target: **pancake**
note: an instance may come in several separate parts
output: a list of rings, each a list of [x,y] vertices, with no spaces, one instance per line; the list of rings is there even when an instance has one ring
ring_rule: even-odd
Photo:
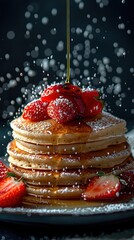
[[[98,141],[106,139],[113,138],[119,136],[123,136],[126,131],[126,122],[123,120],[115,117],[108,113],[104,112],[93,118],[82,118],[82,119],[69,122],[63,124],[57,123],[54,119],[49,119],[42,121],[36,122],[32,122],[24,119],[22,116],[16,119],[11,122],[11,126],[13,130],[13,137],[21,141],[43,145],[61,145],[79,143],[85,143],[93,141]]]
[[[56,186],[62,186],[79,185],[83,185],[88,184],[89,180],[94,177],[99,175],[99,173],[103,171],[103,173],[107,174],[108,173],[114,173],[114,175],[118,175],[124,171],[128,169],[134,168],[134,162],[132,158],[133,157],[128,157],[123,163],[118,165],[113,168],[102,169],[94,168],[84,169],[72,170],[68,170],[64,169],[60,171],[56,170],[51,171],[43,170],[27,169],[19,167],[10,163],[10,167],[11,169],[17,176],[22,177],[26,180],[26,182],[37,185]]]
[[[9,162],[16,166],[21,167],[27,169],[38,169],[43,170],[64,169],[95,168],[110,168],[120,164],[131,154],[129,145],[126,143],[119,144],[114,146],[111,146],[104,150],[90,152],[82,154],[63,155],[58,154],[52,155],[44,155],[34,154],[28,153],[20,149],[16,146],[16,144],[15,140],[11,142],[10,142],[7,148],[7,152],[8,152],[10,156],[9,158]]]
[[[84,193],[85,187],[83,186],[61,186],[55,187],[39,186],[35,186],[28,184],[27,185],[27,194],[30,195],[37,196],[42,198],[51,199],[64,199],[69,200],[80,199],[82,195],[83,191]]]
[[[27,207],[34,208],[47,208],[48,206],[49,210],[51,208],[60,208],[67,209],[72,208],[70,209],[84,208],[84,209],[88,207],[101,207],[105,205],[118,203],[125,202],[125,203],[130,201],[132,199],[133,195],[131,194],[122,194],[120,196],[110,200],[92,201],[87,201],[80,199],[67,200],[61,199],[53,199],[45,198],[40,196],[34,195],[28,195],[24,196],[23,201],[23,206],[29,208]]]
[[[18,140],[16,140],[16,144],[19,149],[20,147],[20,149],[33,154],[49,154],[47,155],[54,154],[58,154],[56,153],[63,154],[74,154],[83,153],[87,153],[91,151],[97,151],[99,150],[108,148],[110,145],[114,145],[122,143],[126,141],[126,138],[123,136],[115,136],[117,137],[112,137],[104,140],[96,141],[81,143],[66,144],[58,145],[45,145],[35,144]]]

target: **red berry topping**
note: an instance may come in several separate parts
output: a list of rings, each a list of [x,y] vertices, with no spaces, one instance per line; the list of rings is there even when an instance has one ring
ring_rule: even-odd
[[[83,115],[85,117],[93,117],[97,115],[102,112],[103,106],[102,102],[99,98],[99,92],[96,90],[90,89],[92,90],[88,89],[84,91],[83,90],[81,96],[83,101],[85,105],[85,111]]]
[[[77,115],[79,116],[83,116],[85,112],[85,105],[81,97],[81,95],[73,95],[75,96],[70,95],[65,97],[70,100],[72,103],[73,101],[74,107],[75,105]]]
[[[40,100],[36,100],[30,103],[25,107],[23,112],[22,117],[27,120],[34,121],[32,122],[42,121],[46,119],[48,119],[47,108],[48,104],[47,102],[43,102]]]
[[[123,188],[125,188],[125,190],[131,191],[129,190],[134,191],[134,170],[128,170],[120,174],[121,182],[123,184]]]
[[[47,111],[50,118],[51,116],[51,118],[56,120],[57,122],[62,123],[67,122],[73,120],[76,116],[76,112],[74,104],[69,99],[65,98],[56,98],[56,99],[50,102],[48,106]]]
[[[18,181],[16,180],[12,177],[7,177],[9,178],[5,178],[0,181],[0,207],[13,207],[18,206],[21,202],[23,197],[26,193],[26,189],[25,185],[22,181]]]
[[[86,105],[86,110],[84,116],[91,117],[93,117],[97,115],[102,112],[103,106],[102,102],[93,98],[93,99],[90,100]]]
[[[84,91],[83,90],[81,97],[82,95],[82,98],[85,104],[89,103],[90,100],[94,98],[98,99],[99,97],[99,92],[96,90],[92,89],[88,89]]]
[[[114,198],[118,196],[119,196],[119,192],[121,188],[121,184],[120,183],[119,178],[111,174],[112,175],[107,175],[95,177],[91,180],[88,186],[83,195],[84,199],[87,200],[102,200]]]
[[[41,100],[44,102],[49,102],[53,100],[54,100],[60,96],[61,96],[61,93],[63,89],[63,85],[61,84],[55,84],[57,85],[53,85],[44,90],[44,91],[41,96]]]
[[[66,97],[70,95],[79,94],[77,93],[81,92],[81,89],[80,88],[69,83],[64,83],[66,84],[61,84],[53,85],[44,90],[44,91],[41,96],[41,100],[47,102],[49,102],[56,99],[57,98],[61,96]]]
[[[10,171],[6,165],[1,161],[0,162],[0,180],[6,177],[7,176],[7,172],[9,172]]]
[[[65,83],[63,86],[63,92],[67,94],[80,94],[81,92],[81,88],[80,88],[77,86],[73,85],[69,83]]]

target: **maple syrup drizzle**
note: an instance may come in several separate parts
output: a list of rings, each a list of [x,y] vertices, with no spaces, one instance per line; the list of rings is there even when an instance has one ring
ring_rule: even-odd
[[[67,43],[66,41],[67,47],[67,72],[66,83],[70,83],[70,0],[66,0],[66,39]]]

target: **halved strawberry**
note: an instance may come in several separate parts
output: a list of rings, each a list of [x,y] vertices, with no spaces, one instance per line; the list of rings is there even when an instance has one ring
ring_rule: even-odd
[[[84,116],[87,117],[93,117],[97,115],[102,112],[103,106],[102,101],[92,98],[86,105]]]
[[[23,197],[26,193],[26,188],[25,184],[21,181],[18,181],[16,180],[12,177],[7,177],[0,181],[0,207],[13,207],[18,206],[21,202]]]
[[[24,119],[29,120],[34,122],[41,121],[42,121],[49,118],[47,112],[47,110],[48,102],[42,102],[42,101],[38,99],[39,100],[36,100],[28,104],[27,105],[24,109],[22,116]]]
[[[85,117],[93,117],[97,115],[102,112],[103,106],[102,101],[99,99],[100,95],[98,91],[94,89],[88,89],[84,91],[83,90],[81,96],[83,101],[85,105],[85,111],[83,115]]]
[[[98,91],[94,89],[87,89],[83,91],[82,90],[81,96],[85,104],[88,104],[89,103],[91,99],[96,98],[94,99],[98,99],[100,95]]]
[[[54,84],[56,85],[52,85],[47,88],[48,89],[45,89],[41,95],[41,101],[45,102],[49,102],[53,100],[54,100],[60,96],[62,92],[63,86],[62,84]]]
[[[84,199],[87,200],[104,200],[114,198],[118,196],[119,196],[119,192],[121,188],[121,184],[120,183],[119,178],[111,174],[111,175],[98,176],[93,178],[90,182],[85,191],[83,195]]]
[[[63,93],[72,94],[81,94],[81,88],[77,86],[70,83],[65,83],[63,86]]]
[[[1,161],[0,162],[0,180],[6,177],[7,176],[7,172],[9,172],[10,171],[8,167]]]
[[[49,117],[50,117],[60,123],[68,122],[69,121],[73,120],[76,116],[76,110],[74,104],[69,99],[65,98],[56,98],[56,99],[50,102],[48,106],[47,110]]]

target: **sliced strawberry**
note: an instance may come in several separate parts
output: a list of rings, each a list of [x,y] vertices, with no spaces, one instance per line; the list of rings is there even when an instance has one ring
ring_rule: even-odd
[[[65,83],[63,86],[63,93],[72,94],[81,94],[81,88],[79,88],[79,87],[69,83]]]
[[[87,200],[102,200],[114,198],[118,196],[119,196],[119,192],[121,188],[121,184],[120,183],[119,178],[111,174],[111,175],[98,176],[93,178],[90,182],[83,195],[84,199]]]
[[[76,116],[76,110],[74,104],[69,99],[65,98],[56,98],[56,99],[50,102],[48,106],[47,111],[50,118],[51,116],[51,118],[56,120],[57,122],[62,123],[67,122],[74,119]]]
[[[125,190],[132,191],[134,191],[134,170],[128,170],[120,174],[120,180],[123,186],[124,189],[125,187]]]
[[[98,91],[94,89],[88,89],[84,91],[83,90],[81,96],[85,104],[88,104],[89,103],[91,99],[95,98],[98,99],[100,95]]]
[[[85,117],[93,117],[97,115],[102,112],[103,106],[102,101],[99,99],[100,95],[98,91],[93,89],[88,89],[84,91],[83,90],[81,96],[83,101],[85,105],[85,111],[83,115]]]
[[[60,96],[63,88],[63,85],[61,84],[55,84],[57,85],[52,85],[50,86],[46,89],[44,91],[41,96],[41,101],[45,102],[49,102],[53,100],[54,100]]]
[[[7,176],[7,172],[9,172],[10,171],[8,167],[1,161],[0,162],[0,180],[6,177]]]
[[[89,103],[86,104],[86,109],[84,115],[84,116],[89,117],[93,117],[97,115],[102,112],[103,106],[102,102],[96,99],[92,98],[89,102]]]
[[[25,184],[21,181],[18,181],[13,178],[14,177],[9,177],[0,181],[0,207],[13,207],[18,206],[21,202],[23,197],[26,193],[26,188]]]
[[[76,112],[78,116],[83,116],[85,112],[85,105],[80,95],[73,94],[75,95],[65,95],[65,98],[69,99],[74,105],[76,109]]]
[[[41,100],[44,102],[48,102],[52,101],[61,96],[65,97],[71,95],[77,94],[82,91],[81,90],[80,88],[69,83],[64,83],[66,84],[59,84],[53,85],[44,90],[44,91],[41,96]]]
[[[40,100],[36,100],[30,103],[25,107],[23,112],[22,117],[27,120],[34,121],[32,122],[42,121],[49,118],[47,112],[47,110],[48,102],[43,102]]]

